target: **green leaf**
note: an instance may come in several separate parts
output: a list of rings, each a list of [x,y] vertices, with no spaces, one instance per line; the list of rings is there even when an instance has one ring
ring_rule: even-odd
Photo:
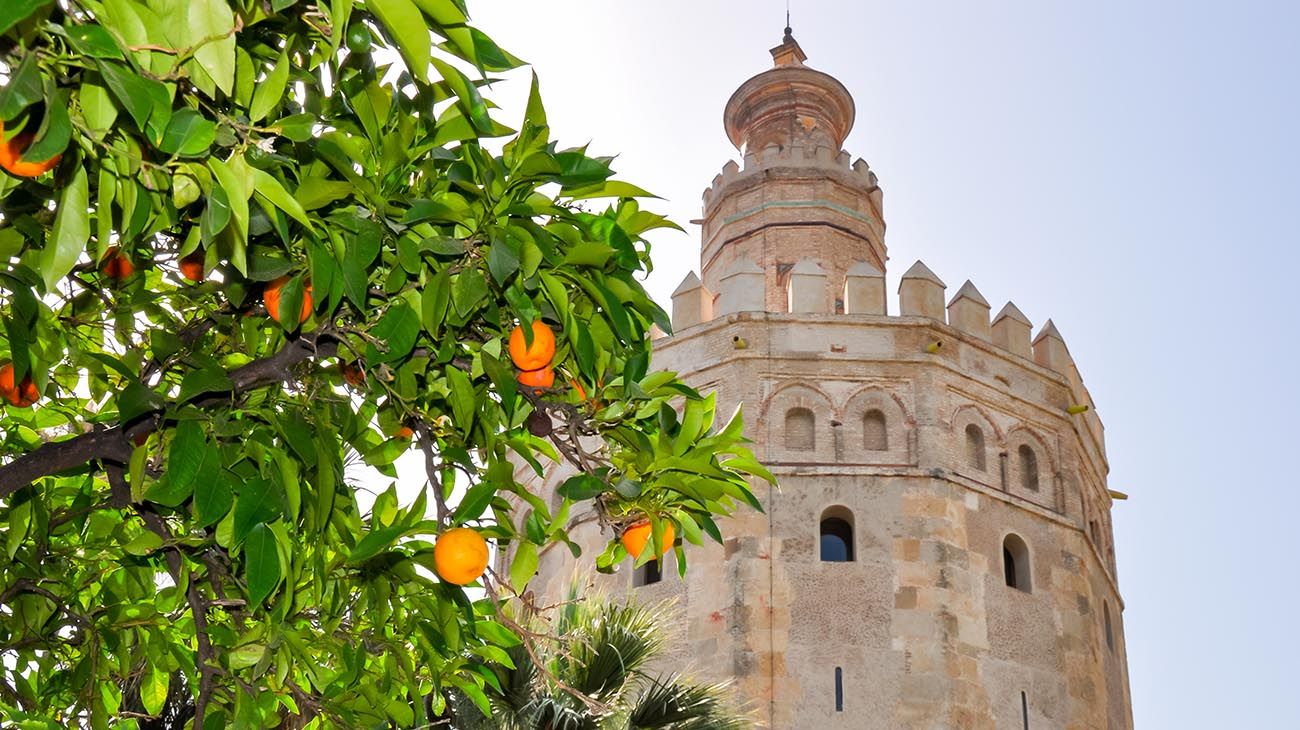
[[[175,154],[183,156],[200,156],[207,152],[215,140],[216,124],[198,112],[190,109],[183,109],[173,114],[158,144],[159,149],[169,154]]]
[[[308,113],[302,113],[284,117],[276,121],[271,128],[290,140],[297,142],[304,142],[312,138],[317,119],[315,115]]]
[[[245,538],[256,524],[274,520],[281,514],[280,499],[272,484],[265,479],[256,478],[238,485],[232,529],[233,544],[237,544]]]
[[[593,185],[604,180],[613,174],[607,162],[603,160],[587,157],[584,151],[578,150],[570,150],[554,154],[554,158],[561,168],[559,180],[564,188],[580,187]]]
[[[476,634],[488,641],[501,647],[508,648],[520,645],[522,642],[519,636],[504,626],[495,622],[481,620],[474,623]]]
[[[93,58],[105,58],[119,60],[124,60],[121,49],[113,38],[101,25],[96,24],[75,25],[67,29],[67,36],[71,44],[80,54]]]
[[[72,127],[68,112],[68,101],[66,93],[53,88],[52,82],[47,90],[45,112],[42,122],[35,136],[34,142],[23,152],[21,159],[25,161],[38,162],[49,160],[65,151],[70,143]]]
[[[5,7],[4,12],[0,14],[0,33],[5,32],[18,23],[29,17],[39,9],[51,4],[52,0],[5,0]]]
[[[187,25],[185,34],[187,45],[195,48],[193,58],[207,75],[225,95],[230,95],[233,91],[236,62],[235,55],[236,41],[234,36],[235,20],[228,0],[185,0],[184,5],[187,10]]]
[[[489,248],[488,255],[488,266],[493,279],[499,284],[504,284],[519,268],[520,262],[518,254],[503,240],[499,240],[493,242]]]
[[[539,563],[537,547],[534,543],[522,540],[517,542],[516,552],[510,567],[510,573],[512,588],[521,594],[536,572]]]
[[[279,180],[269,173],[259,169],[253,169],[254,189],[259,198],[280,209],[310,230],[314,230],[312,225],[302,205],[292,196],[288,193]]]
[[[304,210],[313,210],[324,207],[337,200],[345,198],[352,193],[354,188],[351,183],[344,181],[339,181],[316,177],[311,177],[303,181],[294,192],[294,197]]]
[[[152,664],[140,683],[140,700],[146,712],[152,716],[160,715],[166,702],[170,684],[170,673],[157,664]]]
[[[275,535],[265,523],[259,523],[251,529],[243,545],[245,565],[245,574],[248,587],[248,597],[250,605],[257,607],[274,591],[281,578],[280,558]]]
[[[197,484],[210,482],[216,475],[219,468],[220,454],[207,439],[201,426],[196,421],[184,421],[177,426],[174,437],[168,451],[165,478],[154,484],[145,495],[151,501],[168,506],[177,506],[189,498]]]
[[[113,128],[114,123],[118,115],[118,110],[112,99],[106,86],[101,83],[99,77],[88,74],[82,84],[79,93],[79,101],[87,127],[93,131],[100,132],[105,132]]]
[[[463,72],[437,58],[431,58],[432,63],[447,84],[456,95],[463,111],[476,129],[485,134],[491,134],[494,130],[494,125],[490,118],[486,104],[473,83]]]
[[[405,531],[405,526],[398,524],[376,530],[366,533],[349,554],[348,562],[354,564],[369,559],[390,546]]]
[[[343,293],[358,309],[365,310],[367,305],[370,268],[381,249],[382,239],[382,230],[375,226],[367,224],[363,226],[347,245],[343,255],[342,269],[343,279]]]
[[[428,83],[428,68],[431,58],[431,41],[428,27],[416,6],[411,0],[368,0],[367,6],[379,18],[380,22],[391,35],[408,69],[417,80]]]
[[[266,117],[275,107],[283,96],[289,75],[290,62],[288,55],[288,48],[282,49],[275,65],[265,79],[259,81],[254,91],[249,109],[250,121],[257,122]]]
[[[600,479],[593,475],[584,473],[568,478],[557,490],[558,494],[567,499],[574,501],[590,500],[608,489],[608,485]]]
[[[478,519],[490,504],[496,494],[496,485],[488,481],[483,481],[468,489],[458,505],[453,516],[454,524],[459,525]]]
[[[165,406],[164,400],[157,394],[138,381],[132,381],[127,384],[118,395],[116,399],[119,413],[119,422],[123,424],[131,423],[143,415],[160,410]]]
[[[140,557],[145,556],[159,549],[163,544],[163,539],[156,533],[149,531],[144,531],[137,535],[122,547],[125,552],[131,555]]]
[[[614,253],[614,249],[606,244],[588,241],[577,244],[566,253],[563,263],[569,265],[603,268]]]
[[[101,61],[99,67],[104,80],[108,87],[131,116],[138,128],[145,133],[157,128],[159,124],[165,125],[170,117],[171,95],[162,83],[142,77],[116,63]]]
[[[450,363],[446,368],[446,375],[450,389],[450,396],[453,415],[456,425],[462,433],[469,433],[474,417],[476,409],[475,405],[476,397],[474,388],[468,376],[461,369]]]
[[[229,223],[231,216],[231,205],[225,191],[219,183],[214,183],[206,205],[200,219],[201,241],[206,244],[211,242]]]
[[[177,401],[183,403],[203,394],[229,391],[234,386],[226,373],[218,368],[213,367],[192,370],[185,375],[182,381]]]
[[[41,254],[41,271],[47,292],[55,291],[57,284],[70,272],[85,248],[90,236],[90,224],[88,208],[88,180],[85,168],[78,165],[70,183],[64,188],[59,204],[56,218],[47,243]]]
[[[387,344],[387,351],[381,352],[373,344],[368,346],[366,360],[375,363],[396,361],[405,357],[411,352],[421,328],[419,314],[403,300],[391,307],[371,331],[371,336]]]
[[[36,61],[37,53],[27,53],[20,64],[13,70],[6,86],[0,90],[0,120],[11,121],[25,109],[43,98],[44,94],[41,76]],[[6,130],[6,134],[12,135],[14,130]],[[0,20],[0,25],[4,25],[4,20]]]
[[[488,284],[480,272],[476,269],[471,268],[460,273],[457,277],[453,291],[453,302],[457,311],[463,315],[469,315],[476,311],[480,303],[488,294]]]
[[[206,484],[197,485],[194,491],[194,511],[198,527],[207,527],[222,519],[229,511],[233,505],[234,497],[232,483],[235,478],[229,471],[222,470],[215,479]]]

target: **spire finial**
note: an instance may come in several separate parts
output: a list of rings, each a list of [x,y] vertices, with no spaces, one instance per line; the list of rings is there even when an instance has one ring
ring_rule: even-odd
[[[783,42],[789,42],[793,40],[791,23],[790,20],[790,5],[789,0],[787,0],[786,6],[786,20],[784,32]]]

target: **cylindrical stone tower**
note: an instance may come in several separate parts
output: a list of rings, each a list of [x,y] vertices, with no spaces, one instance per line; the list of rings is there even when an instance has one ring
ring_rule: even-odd
[[[880,191],[874,173],[839,149],[853,122],[854,103],[839,81],[804,66],[805,55],[788,32],[773,54],[777,66],[746,81],[726,105],[726,131],[744,154],[744,168],[730,162],[706,192],[700,280],[691,275],[674,294],[674,335],[656,341],[654,367],[678,371],[694,388],[716,392],[722,414],[742,405],[755,452],[781,480],[778,490],[756,484],[766,513],[743,509],[724,523],[725,545],[688,546],[689,570],[683,581],[669,565],[596,578],[607,590],[648,600],[675,596],[682,616],[672,662],[707,680],[731,680],[762,728],[967,728],[1052,730],[1132,727],[1122,615],[1110,526],[1111,501],[1101,421],[1061,335],[1049,319],[1031,342],[1031,321],[1010,302],[990,321],[990,305],[969,281],[945,304],[945,283],[919,261],[903,276],[897,316],[888,315],[883,281],[886,259]],[[609,535],[579,514],[572,535],[586,546],[576,567],[566,550],[549,551],[530,589],[558,595],[577,569],[584,578]],[[537,487],[546,493],[567,476],[558,470]]]

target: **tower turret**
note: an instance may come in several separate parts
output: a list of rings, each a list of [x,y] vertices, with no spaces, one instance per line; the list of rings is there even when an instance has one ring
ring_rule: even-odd
[[[788,28],[781,44],[771,50],[775,66],[745,81],[725,104],[724,125],[729,138],[743,155],[743,168],[729,162],[704,195],[702,277],[705,287],[726,299],[724,278],[742,258],[756,265],[764,274],[763,311],[786,312],[791,307],[790,277],[815,264],[825,273],[827,290],[836,296],[812,297],[820,314],[846,311],[842,295],[849,270],[862,263],[884,273],[886,258],[881,194],[876,177],[862,159],[850,165],[850,155],[841,148],[855,120],[855,103],[846,88],[832,76],[804,65],[806,55]]]

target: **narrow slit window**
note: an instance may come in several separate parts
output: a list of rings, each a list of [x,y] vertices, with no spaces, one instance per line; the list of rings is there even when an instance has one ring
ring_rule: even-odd
[[[843,676],[841,667],[836,667],[834,675],[835,685],[835,708],[836,712],[843,712]]]
[[[815,417],[812,411],[806,408],[794,408],[787,412],[785,419],[785,444],[788,449],[797,450],[813,450],[815,446]]]
[[[1112,622],[1108,602],[1103,602],[1103,614],[1105,637],[1108,649],[1114,651],[1114,640]]]
[[[1029,730],[1029,724],[1027,704],[1027,694],[1023,690],[1021,693],[1023,726],[1025,730]]]
[[[1033,449],[1027,445],[1021,445],[1018,450],[1018,456],[1021,485],[1024,489],[1035,491],[1039,490],[1039,475],[1036,455]]]
[[[1027,593],[1031,592],[1031,581],[1030,558],[1027,545],[1022,538],[1014,534],[1008,534],[1003,542],[1004,579],[1007,586],[1023,591]]]
[[[980,471],[986,471],[986,455],[984,435],[981,429],[973,423],[965,428],[966,446],[966,459],[968,465]]]
[[[868,411],[864,416],[863,422],[864,444],[865,449],[869,451],[888,451],[888,437],[886,417],[882,411],[873,409]]]

